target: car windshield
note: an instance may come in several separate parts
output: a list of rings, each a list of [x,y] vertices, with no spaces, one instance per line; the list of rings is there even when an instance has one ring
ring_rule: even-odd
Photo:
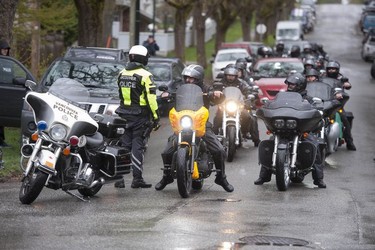
[[[244,58],[248,57],[248,54],[241,52],[234,52],[232,53],[226,53],[218,54],[217,57],[216,61],[219,62],[234,61],[238,59],[239,58]]]
[[[51,69],[48,73],[45,78],[45,86],[51,86],[58,78],[68,78],[76,80],[82,84],[87,87],[98,88],[117,88],[117,78],[121,70],[124,69],[124,65],[111,62],[93,62],[81,60],[60,60],[55,62]]]
[[[282,29],[278,30],[278,36],[285,37],[291,37],[298,36],[298,30],[296,29]]]
[[[292,72],[297,72],[302,73],[304,69],[303,64],[302,62],[260,62],[255,66],[254,70],[255,72],[255,76],[266,77],[268,78],[279,77],[281,78],[286,77]]]
[[[152,64],[149,63],[147,66],[149,70],[153,75],[155,81],[164,81],[166,82],[171,80],[171,70],[169,65],[163,64],[158,63]]]

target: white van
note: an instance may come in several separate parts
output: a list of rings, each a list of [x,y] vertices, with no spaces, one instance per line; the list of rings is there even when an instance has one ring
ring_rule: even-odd
[[[297,41],[302,40],[303,40],[303,31],[302,27],[301,22],[297,21],[280,21],[277,23],[276,30],[276,41],[289,40]]]

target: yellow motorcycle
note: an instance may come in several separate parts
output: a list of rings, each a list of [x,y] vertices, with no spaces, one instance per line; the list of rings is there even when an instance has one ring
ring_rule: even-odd
[[[185,84],[178,88],[176,92],[176,106],[170,110],[169,115],[170,123],[174,132],[178,137],[178,147],[173,157],[172,166],[173,177],[177,179],[178,190],[181,197],[188,198],[192,190],[199,190],[202,188],[204,179],[210,176],[213,171],[213,161],[211,156],[202,137],[206,134],[206,125],[209,115],[209,110],[204,106],[203,95],[201,88],[193,84]]]

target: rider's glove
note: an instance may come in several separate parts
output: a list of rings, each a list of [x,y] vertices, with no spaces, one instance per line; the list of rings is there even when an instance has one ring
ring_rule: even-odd
[[[160,127],[161,126],[160,123],[160,119],[158,118],[156,119],[154,119],[153,122],[152,126],[154,131],[157,131]]]

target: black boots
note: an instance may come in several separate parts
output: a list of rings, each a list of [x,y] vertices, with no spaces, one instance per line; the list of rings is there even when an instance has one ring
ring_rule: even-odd
[[[323,179],[318,179],[313,181],[314,185],[316,185],[320,188],[326,188],[326,184],[324,183]]]
[[[230,184],[228,182],[226,178],[227,177],[217,176],[216,175],[215,182],[215,183],[223,187],[225,191],[229,192],[233,192],[234,191],[234,187]]]
[[[164,189],[166,186],[174,181],[173,177],[169,176],[163,176],[163,177],[160,182],[155,185],[155,189],[159,191]]]
[[[151,188],[152,186],[152,184],[150,184],[146,183],[143,179],[133,179],[131,186],[131,188]]]
[[[257,185],[261,185],[266,182],[270,182],[270,179],[265,180],[267,179],[260,177],[258,179],[254,181],[254,184]]]
[[[348,145],[346,145],[347,149],[352,151],[356,151],[356,148],[353,142],[351,141],[347,141],[347,143],[346,144]]]

